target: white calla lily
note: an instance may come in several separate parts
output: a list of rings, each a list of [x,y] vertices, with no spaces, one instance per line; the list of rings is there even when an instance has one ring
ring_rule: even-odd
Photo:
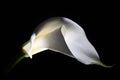
[[[93,46],[88,40],[84,31],[78,24],[71,20],[67,18],[63,17],[56,17],[47,20],[39,25],[38,26],[33,33],[29,41],[23,46],[23,50],[27,53],[25,57],[30,57],[31,59],[33,55],[48,49],[54,51],[59,52],[76,59],[81,62],[87,65],[92,64],[97,64],[105,67],[109,67],[105,65],[100,61],[98,54],[96,50]]]

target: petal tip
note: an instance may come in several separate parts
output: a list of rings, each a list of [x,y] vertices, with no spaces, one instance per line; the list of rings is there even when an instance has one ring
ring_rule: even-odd
[[[95,62],[95,64],[99,65],[105,68],[111,68],[115,65],[107,65],[101,62]]]

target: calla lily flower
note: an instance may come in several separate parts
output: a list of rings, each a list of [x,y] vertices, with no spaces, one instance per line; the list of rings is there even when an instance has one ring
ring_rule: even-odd
[[[82,27],[75,22],[67,18],[63,17],[53,17],[55,18],[51,18],[45,21],[39,25],[38,26],[34,31],[30,39],[27,43],[25,43],[22,49],[26,53],[25,57],[30,57],[32,60],[33,55],[34,55],[41,52],[46,50],[50,50],[61,53],[68,56],[76,59],[80,62],[87,65],[94,64],[100,65],[106,67],[110,67],[105,65],[100,61],[100,60],[99,56],[96,50],[93,46],[89,41],[87,38],[85,33]]]

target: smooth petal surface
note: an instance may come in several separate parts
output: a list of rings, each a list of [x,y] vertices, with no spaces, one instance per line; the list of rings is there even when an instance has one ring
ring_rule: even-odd
[[[33,57],[31,56],[42,51],[49,49],[54,51],[59,52],[68,56],[75,58],[79,61],[85,64],[97,64],[102,65],[102,64],[99,59],[99,57],[96,50],[95,49],[92,45],[88,40],[83,29],[76,23],[73,21],[67,18],[61,17],[56,17],[47,20],[39,25],[38,26],[33,33],[31,37],[29,42],[23,46],[23,50],[28,54],[26,57],[28,57],[29,56],[31,58]]]

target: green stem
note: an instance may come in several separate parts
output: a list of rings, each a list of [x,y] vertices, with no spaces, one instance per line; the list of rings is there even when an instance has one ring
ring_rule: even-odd
[[[18,54],[12,58],[11,62],[8,64],[5,70],[6,73],[9,73],[19,62],[23,59],[25,55],[23,54],[19,54],[21,53]]]

